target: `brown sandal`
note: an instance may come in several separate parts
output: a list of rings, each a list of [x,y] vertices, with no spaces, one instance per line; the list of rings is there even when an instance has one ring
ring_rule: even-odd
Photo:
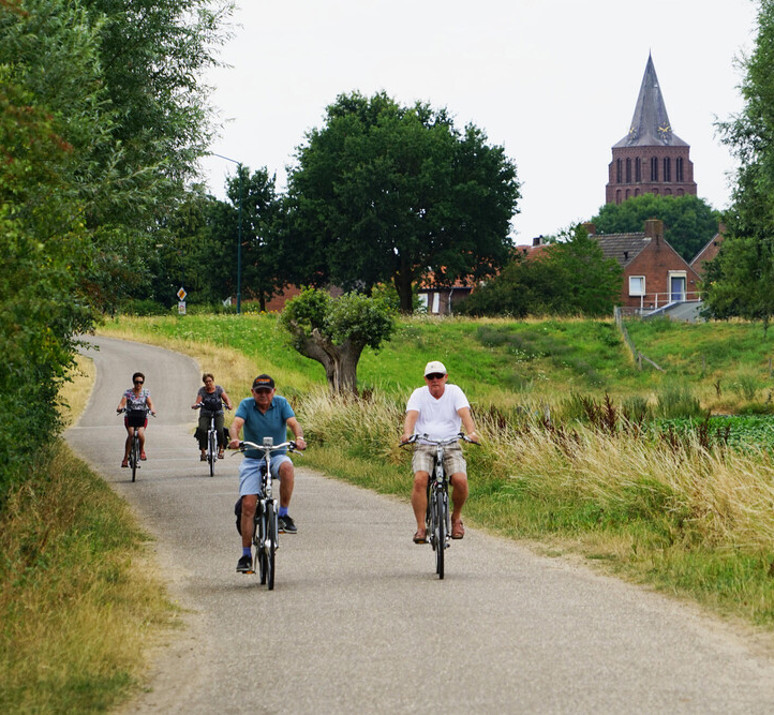
[[[414,543],[419,544],[426,544],[427,542],[426,530],[417,530],[414,535],[413,538]]]
[[[461,539],[464,537],[465,531],[463,524],[461,520],[456,522],[452,522],[452,526],[451,539]]]

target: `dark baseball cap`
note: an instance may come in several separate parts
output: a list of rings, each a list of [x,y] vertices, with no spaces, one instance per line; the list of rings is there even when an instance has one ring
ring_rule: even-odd
[[[252,387],[254,390],[259,389],[274,389],[275,385],[274,381],[269,375],[265,374],[261,374],[255,378]]]

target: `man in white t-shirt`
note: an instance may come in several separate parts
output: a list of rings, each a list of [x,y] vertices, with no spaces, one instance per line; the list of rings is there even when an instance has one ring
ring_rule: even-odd
[[[402,440],[407,443],[414,434],[418,435],[412,462],[412,467],[415,475],[411,501],[418,527],[413,538],[415,543],[427,543],[425,520],[427,505],[427,486],[435,455],[435,448],[423,441],[423,437],[433,440],[442,440],[457,436],[462,424],[469,439],[478,442],[468,400],[458,385],[448,384],[448,373],[442,362],[432,361],[425,366],[424,376],[426,385],[414,391],[407,403]],[[468,495],[466,463],[458,442],[445,448],[445,468],[452,486],[452,539],[462,539],[465,533],[461,518],[461,511]]]

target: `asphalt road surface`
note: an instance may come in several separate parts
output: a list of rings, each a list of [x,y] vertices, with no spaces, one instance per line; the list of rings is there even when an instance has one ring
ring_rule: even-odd
[[[538,557],[516,544],[472,529],[447,552],[446,579],[436,579],[431,547],[412,544],[413,519],[408,501],[410,478],[407,474],[406,500],[391,499],[349,486],[297,465],[296,489],[291,507],[299,534],[281,536],[274,592],[260,586],[257,577],[235,573],[240,547],[233,516],[239,456],[227,455],[210,478],[192,437],[196,414],[190,409],[200,382],[200,369],[191,359],[153,347],[99,337],[93,339],[97,378],[92,397],[79,423],[67,432],[68,441],[133,505],[147,529],[157,537],[157,556],[173,597],[188,613],[186,630],[173,634],[156,659],[149,688],[123,712],[236,713],[411,713],[415,712],[532,713],[774,713],[774,666],[764,647],[746,634],[666,598],[557,559]],[[135,369],[144,372],[159,416],[148,426],[147,455],[135,484],[120,463],[125,432],[114,410]],[[235,402],[249,394],[247,384],[242,394],[230,395]]]

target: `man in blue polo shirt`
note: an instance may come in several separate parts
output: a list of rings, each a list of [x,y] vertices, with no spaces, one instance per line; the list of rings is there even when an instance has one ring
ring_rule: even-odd
[[[252,397],[241,400],[230,428],[230,448],[238,448],[240,430],[244,429],[244,439],[261,445],[264,437],[272,437],[276,445],[286,441],[288,427],[292,430],[298,449],[305,449],[306,445],[302,430],[288,401],[283,397],[275,395],[275,382],[269,375],[263,374],[255,378],[252,388]],[[252,550],[253,522],[260,485],[259,469],[262,462],[258,450],[247,450],[240,466],[241,530],[243,553],[237,565],[237,572],[248,573],[252,571]],[[280,505],[278,522],[280,533],[295,534],[298,530],[288,512],[294,485],[294,467],[284,448],[271,452],[271,471],[273,478],[280,478]]]

